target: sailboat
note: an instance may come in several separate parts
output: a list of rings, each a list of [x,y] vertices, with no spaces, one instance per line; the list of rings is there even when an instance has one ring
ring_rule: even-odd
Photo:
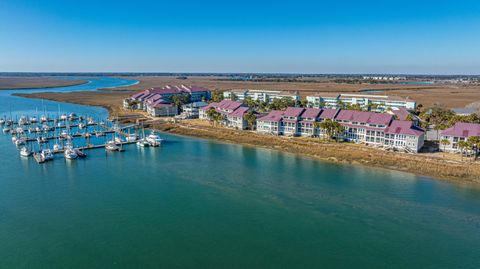
[[[40,154],[41,154],[41,155],[44,159],[45,161],[52,160],[54,159],[54,155],[52,150],[48,148],[47,149],[43,149]]]

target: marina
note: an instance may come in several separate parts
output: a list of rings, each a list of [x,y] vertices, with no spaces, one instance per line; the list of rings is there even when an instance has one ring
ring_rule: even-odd
[[[104,149],[108,152],[124,152],[123,145],[136,144],[140,147],[160,147],[162,140],[159,135],[152,131],[149,135],[146,135],[143,127],[138,124],[133,124],[126,126],[121,126],[109,119],[96,120],[90,117],[79,116],[73,113],[68,115],[64,114],[54,118],[47,116],[41,116],[39,121],[36,116],[22,116],[18,119],[6,118],[1,118],[0,124],[3,128],[4,135],[11,135],[12,143],[18,148],[20,156],[26,158],[33,157],[37,163],[42,164],[48,161],[53,161],[56,155],[63,155],[66,160],[71,160],[88,157],[85,151],[96,149]]]

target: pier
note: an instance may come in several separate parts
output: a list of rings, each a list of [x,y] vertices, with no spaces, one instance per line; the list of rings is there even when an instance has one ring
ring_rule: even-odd
[[[54,155],[64,154],[65,159],[71,160],[88,156],[82,152],[94,149],[103,149],[114,152],[115,151],[120,152],[124,151],[123,145],[136,144],[142,147],[152,146],[157,148],[161,143],[161,138],[153,133],[145,137],[145,131],[139,133],[139,129],[144,128],[139,123],[120,126],[113,121],[107,119],[96,122],[93,118],[70,116],[62,115],[62,118],[46,118],[38,119],[35,117],[29,117],[23,116],[18,120],[8,119],[4,118],[0,119],[0,125],[3,129],[3,134],[8,134],[12,136],[12,142],[19,148],[21,156],[26,158],[33,157],[38,164],[54,160]]]

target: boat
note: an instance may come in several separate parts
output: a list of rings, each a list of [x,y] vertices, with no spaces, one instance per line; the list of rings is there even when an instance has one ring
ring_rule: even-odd
[[[122,144],[123,143],[121,139],[122,138],[116,137],[115,136],[114,140],[116,144]]]
[[[87,138],[87,137],[91,137],[92,135],[90,133],[86,132],[84,133],[82,133],[82,137]]]
[[[38,120],[35,116],[30,118],[30,123],[37,123],[38,121]]]
[[[87,154],[80,150],[81,149],[76,148],[72,149],[74,150],[78,157],[83,158],[87,157]]]
[[[0,118],[0,125],[4,125],[6,121],[4,120],[6,119]]]
[[[4,128],[3,129],[3,133],[9,133],[11,131],[10,128],[6,127]]]
[[[134,142],[138,140],[138,135],[134,134],[130,134],[126,136],[126,138],[127,142]]]
[[[119,151],[120,149],[118,145],[116,145],[115,141],[111,140],[113,141],[110,141],[105,145],[105,149],[108,151]]]
[[[65,114],[62,114],[60,117],[61,120],[67,120],[68,118],[69,117]]]
[[[60,144],[56,143],[55,145],[54,143],[53,150],[55,152],[59,152],[63,150],[63,146]]]
[[[6,126],[10,126],[13,125],[14,121],[11,119],[7,119],[9,120],[6,120],[5,124]]]
[[[29,122],[26,116],[21,116],[18,122],[18,125],[28,125],[29,123]]]
[[[32,155],[32,153],[27,147],[23,147],[20,151],[20,155],[23,157],[28,157]]]
[[[34,153],[33,155],[34,159],[38,162],[36,163],[42,164],[40,163],[45,163],[46,161],[45,157],[41,154],[43,153]]]
[[[160,138],[160,136],[156,135],[154,131],[153,130],[149,136],[148,135],[146,139],[150,144],[151,146],[156,147],[160,146],[163,139]]]
[[[101,137],[105,135],[104,132],[100,131],[96,131],[95,134],[96,137]]]
[[[41,155],[44,159],[46,161],[55,159],[54,158],[54,154],[52,150],[50,149],[43,149],[40,154],[41,154]]]
[[[48,122],[48,120],[49,120],[47,116],[43,115],[42,117],[41,115],[40,122],[43,123]]]
[[[85,128],[85,124],[83,123],[79,123],[78,128],[81,129]]]
[[[141,139],[136,142],[137,146],[144,147],[149,147],[150,145],[150,143],[144,138]]]
[[[70,121],[74,121],[77,120],[78,117],[77,116],[75,113],[70,113],[72,114],[69,114],[68,118]]]
[[[46,143],[48,142],[48,138],[39,136],[38,138],[37,136],[37,142],[40,144]]]
[[[78,158],[78,156],[76,152],[71,148],[69,147],[70,148],[66,148],[64,154],[65,159],[72,160]]]
[[[26,144],[26,140],[24,138],[20,138],[18,139],[13,143],[17,146],[18,146]]]

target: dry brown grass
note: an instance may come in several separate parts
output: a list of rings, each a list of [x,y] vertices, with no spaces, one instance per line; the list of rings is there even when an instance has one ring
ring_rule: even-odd
[[[214,90],[218,90],[222,91],[234,89],[263,89],[293,91],[299,91],[301,96],[313,95],[317,93],[327,92],[342,93],[354,93],[366,89],[381,89],[386,91],[383,93],[374,93],[381,95],[387,95],[404,97],[409,97],[425,107],[438,103],[450,108],[464,107],[475,102],[480,102],[480,86],[442,85],[406,85],[384,84],[357,84],[335,83],[322,80],[318,80],[318,82],[263,82],[241,81],[232,81],[218,80],[218,77],[190,77],[186,80],[180,80],[175,77],[132,77],[132,79],[137,79],[141,83],[128,87],[121,87],[115,89],[138,91],[157,86],[163,86],[168,84],[175,85],[181,84],[202,86]]]
[[[9,89],[23,89],[40,88],[44,88],[59,87],[77,85],[87,83],[87,81],[83,80],[61,80],[57,78],[45,77],[0,77],[0,90]]]

